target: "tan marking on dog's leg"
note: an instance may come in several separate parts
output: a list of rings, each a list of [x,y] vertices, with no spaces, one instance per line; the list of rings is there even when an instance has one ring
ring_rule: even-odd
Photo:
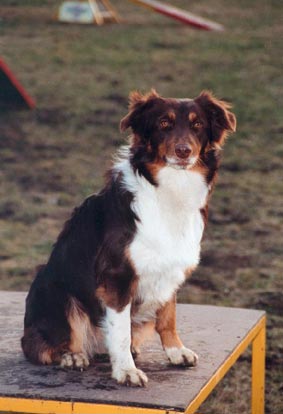
[[[163,306],[157,311],[156,324],[156,330],[160,336],[161,341],[164,349],[174,347],[181,348],[183,345],[177,333],[176,328],[176,298],[174,294],[174,297]]]
[[[140,324],[133,324],[132,327],[132,336],[131,347],[131,351],[134,356],[136,356],[140,354],[140,348],[143,342],[147,339],[154,333],[155,323],[154,321],[150,321]]]
[[[39,359],[42,364],[46,365],[50,365],[53,361],[52,360],[52,356],[51,358],[52,351],[50,350],[46,350],[44,351],[39,355]]]
[[[175,296],[161,308],[157,312],[156,327],[156,331],[159,333],[163,347],[165,351],[170,362],[175,365],[195,366],[198,360],[198,356],[192,351],[184,346],[177,333],[176,326],[176,296]]]
[[[83,367],[87,367],[89,365],[88,356],[92,356],[94,352],[94,347],[96,340],[94,333],[95,331],[92,326],[90,320],[88,316],[80,307],[78,302],[73,298],[70,301],[68,316],[68,321],[71,329],[69,349],[71,354],[73,354],[73,364],[70,362],[68,362],[70,358],[66,357],[66,362],[62,356],[61,365],[66,366],[72,365],[79,368]]]
[[[25,355],[27,359],[34,363],[38,364],[51,365],[54,361],[53,356],[54,352],[54,348],[50,347],[44,340],[36,327],[32,326],[24,329],[24,335],[21,341],[22,343],[22,348]]]
[[[102,286],[102,285],[97,288],[95,292],[96,297],[106,306],[115,309],[119,312],[123,310],[126,305],[131,301],[134,296],[135,292],[137,288],[137,279],[135,276],[131,281],[126,293],[122,296],[118,294],[118,290],[115,286],[113,287],[110,283]],[[125,254],[130,262],[130,258],[127,248]]]

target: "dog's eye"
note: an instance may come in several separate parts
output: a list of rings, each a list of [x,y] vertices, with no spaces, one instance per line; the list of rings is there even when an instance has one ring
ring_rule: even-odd
[[[195,121],[192,125],[193,128],[197,129],[201,127],[202,125],[203,124],[199,121]]]
[[[165,120],[161,120],[159,126],[160,124],[160,128],[162,129],[166,129],[170,127],[170,124],[168,120],[164,119]]]

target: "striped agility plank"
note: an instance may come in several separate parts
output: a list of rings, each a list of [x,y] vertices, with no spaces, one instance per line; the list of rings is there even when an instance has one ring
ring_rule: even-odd
[[[129,0],[140,5],[148,8],[154,11],[179,21],[185,24],[193,26],[199,29],[208,30],[218,31],[222,31],[225,29],[222,25],[200,17],[188,12],[178,8],[161,2],[156,0]]]

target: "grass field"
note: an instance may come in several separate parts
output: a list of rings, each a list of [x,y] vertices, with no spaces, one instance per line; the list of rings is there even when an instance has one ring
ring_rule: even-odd
[[[268,335],[266,413],[283,413],[283,262],[282,257],[283,235],[283,185],[282,50],[283,28],[281,20],[283,5],[282,0],[201,0],[189,2],[178,0],[170,2],[223,24],[226,28],[225,33],[213,33],[194,30],[134,5],[127,1],[112,1],[125,20],[123,24],[98,27],[59,24],[52,19],[59,1],[51,0],[0,0],[0,54],[38,103],[34,111],[2,112],[0,116],[0,289],[28,290],[36,264],[45,262],[60,228],[74,206],[102,185],[104,169],[110,164],[112,154],[125,139],[119,132],[119,120],[127,112],[127,94],[132,89],[147,90],[154,86],[163,96],[194,97],[203,89],[212,89],[216,95],[232,102],[238,119],[238,131],[226,144],[218,183],[211,202],[209,225],[203,245],[202,261],[189,284],[180,291],[179,300],[184,302],[259,308],[268,312]],[[202,412],[249,413],[249,352],[240,361],[202,408]]]

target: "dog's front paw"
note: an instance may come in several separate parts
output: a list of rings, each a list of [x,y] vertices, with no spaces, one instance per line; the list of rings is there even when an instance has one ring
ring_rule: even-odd
[[[89,361],[85,354],[81,353],[77,353],[67,352],[62,355],[60,363],[60,367],[62,368],[66,368],[75,369],[83,371],[85,369],[89,366]]]
[[[197,365],[198,359],[198,357],[196,353],[195,353],[191,350],[185,347],[177,348],[178,347],[174,347],[170,348],[165,348],[166,353],[169,360],[171,364],[176,365],[183,365],[188,367],[192,367]]]
[[[148,379],[144,372],[142,370],[135,368],[132,368],[128,369],[119,369],[113,370],[112,374],[112,378],[116,379],[119,384],[122,384],[128,386],[141,387],[145,387],[148,381]]]

